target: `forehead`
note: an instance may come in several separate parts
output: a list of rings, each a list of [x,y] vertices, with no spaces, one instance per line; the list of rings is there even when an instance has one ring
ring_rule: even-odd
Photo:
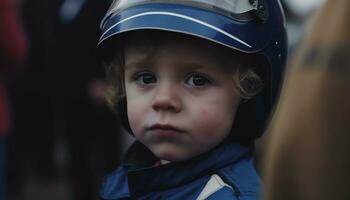
[[[155,55],[155,59],[163,54],[169,53],[175,57],[179,59],[199,59],[203,61],[220,63],[224,64],[231,63],[243,62],[243,56],[239,52],[203,39],[177,33],[166,32],[160,31],[155,31],[141,34],[137,34],[133,33],[128,36],[128,40],[124,43],[124,52],[127,59],[148,59]]]

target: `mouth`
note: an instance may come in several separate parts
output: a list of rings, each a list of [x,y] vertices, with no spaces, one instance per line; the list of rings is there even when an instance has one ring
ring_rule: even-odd
[[[171,125],[163,124],[156,124],[149,127],[148,130],[153,132],[157,135],[163,137],[172,137],[184,132],[185,131]]]

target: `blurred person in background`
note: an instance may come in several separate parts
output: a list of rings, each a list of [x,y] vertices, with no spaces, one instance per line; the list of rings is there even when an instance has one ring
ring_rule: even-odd
[[[83,200],[96,199],[101,181],[102,175],[109,170],[116,166],[118,159],[119,147],[118,140],[119,134],[116,117],[110,112],[106,106],[104,98],[105,85],[104,78],[105,77],[104,70],[96,56],[96,44],[100,35],[99,25],[101,20],[109,6],[109,2],[104,0],[65,0],[61,2],[58,12],[57,25],[57,54],[58,59],[55,76],[57,85],[55,85],[56,97],[60,100],[61,106],[65,121],[65,132],[69,148],[71,165],[70,172],[73,179],[73,186],[76,192],[75,200]],[[109,169],[98,169],[103,166]]]
[[[7,199],[5,191],[6,191],[6,179],[7,171],[6,167],[7,145],[7,139],[12,127],[12,122],[10,105],[6,88],[7,82],[13,72],[17,70],[23,63],[26,56],[26,39],[22,29],[19,17],[17,15],[17,5],[15,1],[9,0],[0,0],[0,199],[2,200]]]
[[[288,34],[289,52],[292,52],[298,45],[303,35],[305,30],[304,30],[307,25],[308,20],[313,14],[313,13],[321,7],[325,0],[307,0],[309,1],[301,0],[283,0],[282,3],[283,3],[286,16],[287,20],[287,28]]]
[[[62,175],[62,170],[56,168],[63,164],[58,162],[66,162],[72,191],[71,198],[75,200],[83,200],[96,199],[103,174],[115,167],[118,161],[119,153],[118,135],[119,129],[116,122],[116,117],[107,109],[103,100],[104,86],[103,78],[104,73],[95,56],[95,48],[99,35],[99,23],[109,5],[108,1],[98,0],[22,0],[22,15],[30,46],[27,67],[11,84],[11,93],[13,97],[16,130],[11,141],[9,164],[11,169],[9,180],[12,194],[19,193],[21,183],[28,177],[28,173],[35,172],[35,177],[47,182],[53,182]],[[57,138],[63,139],[63,149],[57,149]],[[59,161],[60,157],[69,159]]]
[[[47,72],[54,57],[53,44],[52,10],[47,1],[28,1],[22,0],[21,5],[21,13],[25,31],[28,38],[28,57],[25,70],[20,73],[12,80],[9,88],[12,99],[14,115],[14,131],[10,138],[9,155],[9,184],[10,194],[18,194],[23,182],[27,177],[30,168],[41,168],[37,170],[41,176],[50,177],[54,172],[53,148],[54,146],[54,113],[52,100],[50,90],[49,78]]]
[[[277,110],[269,129],[270,134],[265,169],[266,192],[264,196],[264,200],[308,200],[312,199],[323,200],[333,199],[342,200],[350,199],[350,193],[348,187],[350,183],[349,163],[350,146],[348,134],[350,130],[350,45],[350,29],[348,25],[350,14],[350,2],[342,0],[328,0],[311,21],[299,48],[290,64]]]
[[[306,27],[308,27],[308,24],[313,15],[323,4],[325,0],[312,0],[308,1],[298,0],[283,0],[281,1],[286,17],[286,26],[288,38],[288,57],[290,57],[300,44],[305,32]],[[260,171],[262,170],[264,163],[265,158],[266,160],[266,148],[268,147],[269,133],[270,132],[266,132],[257,142],[257,160],[256,164],[260,174],[264,172]],[[272,112],[271,116],[274,114]]]

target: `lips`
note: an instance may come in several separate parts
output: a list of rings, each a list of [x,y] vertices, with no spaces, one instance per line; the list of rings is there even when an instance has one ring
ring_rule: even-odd
[[[155,124],[156,125],[153,125],[147,130],[151,131],[160,136],[174,136],[180,133],[182,133],[185,131],[171,125]]]
[[[153,125],[148,129],[153,130],[158,130],[156,129],[163,130],[171,130],[181,132],[183,131],[171,125],[164,125],[160,124],[156,124],[154,125]]]

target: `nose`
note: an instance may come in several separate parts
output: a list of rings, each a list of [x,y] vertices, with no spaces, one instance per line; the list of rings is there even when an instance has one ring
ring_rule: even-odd
[[[154,96],[152,107],[155,111],[159,112],[160,111],[169,111],[175,113],[179,112],[181,110],[182,106],[181,100],[177,90],[169,84],[162,84],[164,85],[160,85]]]

